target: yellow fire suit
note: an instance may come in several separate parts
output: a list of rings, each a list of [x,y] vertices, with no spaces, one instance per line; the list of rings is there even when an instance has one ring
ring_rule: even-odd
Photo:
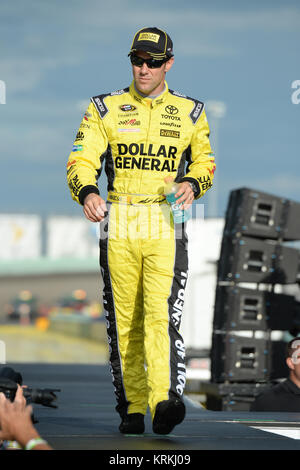
[[[117,400],[117,410],[122,417],[128,413],[146,413],[148,404],[153,417],[158,402],[174,397],[182,399],[185,383],[184,343],[179,330],[188,271],[187,242],[184,227],[180,224],[174,224],[164,193],[164,177],[172,175],[177,182],[188,181],[195,184],[195,199],[200,198],[212,185],[215,163],[209,141],[209,130],[203,103],[171,90],[166,83],[163,93],[154,99],[142,97],[131,83],[129,88],[91,98],[91,102],[81,122],[67,166],[67,178],[73,199],[81,204],[89,193],[99,193],[97,180],[104,165],[108,182],[108,193],[107,204],[109,215],[101,222],[100,251],[100,263],[104,284],[104,294],[103,298],[106,315],[111,367]]]

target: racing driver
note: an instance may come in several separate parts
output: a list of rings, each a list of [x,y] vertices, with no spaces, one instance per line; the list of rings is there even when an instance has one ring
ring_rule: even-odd
[[[103,281],[103,299],[107,325],[111,368],[117,403],[116,409],[121,418],[120,433],[141,434],[145,431],[144,419],[148,406],[151,414],[153,433],[167,434],[184,419],[185,356],[184,341],[179,331],[188,271],[187,244],[184,223],[174,223],[170,206],[166,200],[164,185],[168,179],[178,183],[176,197],[183,210],[190,207],[194,199],[200,198],[212,186],[215,164],[209,141],[209,130],[203,103],[168,88],[164,77],[174,64],[173,43],[167,33],[155,27],[148,27],[140,30],[134,35],[129,54],[134,79],[128,88],[92,97],[81,123],[67,165],[67,178],[73,199],[83,206],[83,212],[89,221],[100,222],[100,264]],[[108,195],[105,202],[96,183],[104,166],[107,175]]]

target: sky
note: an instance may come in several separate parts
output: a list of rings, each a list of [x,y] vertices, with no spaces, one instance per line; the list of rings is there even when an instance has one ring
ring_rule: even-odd
[[[300,4],[298,0],[209,1],[191,0],[184,2],[177,0],[112,0],[108,2],[100,0],[0,0],[0,212],[13,213],[82,215],[82,208],[72,200],[66,181],[66,163],[86,106],[91,96],[117,90],[129,85],[131,81],[131,69],[127,56],[134,33],[144,26],[156,26],[166,30],[174,42],[175,64],[167,76],[168,87],[205,102],[211,131],[211,143],[216,155],[217,170],[214,187],[204,196],[205,214],[211,217],[224,217],[230,191],[244,186],[300,202],[300,78],[299,55],[300,33]],[[223,107],[223,115],[217,119],[212,111],[214,101]],[[106,195],[106,178],[102,175],[99,182],[101,194]]]

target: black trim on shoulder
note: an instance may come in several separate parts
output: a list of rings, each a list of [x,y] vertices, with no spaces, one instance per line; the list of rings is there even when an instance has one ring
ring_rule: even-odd
[[[111,96],[121,95],[125,93],[128,93],[129,91],[129,87],[115,91],[111,92],[110,95]]]
[[[204,110],[204,103],[198,100],[193,100],[195,104],[194,103],[194,107],[189,116],[195,125],[201,115],[203,110]]]
[[[191,98],[190,98],[186,95],[177,91],[169,89],[169,92],[173,95],[183,98],[189,99],[193,99]]]
[[[108,112],[108,109],[105,104],[104,101],[105,98],[110,95],[109,92],[108,94],[104,94],[96,96],[91,98],[91,100],[96,108],[102,120],[105,117]]]
[[[179,92],[169,89],[169,91],[172,95],[192,101],[194,104],[194,106],[189,116],[193,123],[194,124],[196,124],[204,109],[205,105],[204,103],[196,99],[190,97]]]
[[[102,94],[92,97],[91,100],[95,106],[100,115],[101,119],[103,119],[109,111],[104,101],[107,96],[116,96],[121,95],[128,92],[129,88],[130,87],[115,91],[110,93]]]

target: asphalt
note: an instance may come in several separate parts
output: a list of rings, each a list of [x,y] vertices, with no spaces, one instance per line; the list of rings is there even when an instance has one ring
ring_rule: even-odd
[[[300,423],[300,413],[269,413],[209,411],[185,397],[187,411],[185,420],[166,436],[161,436],[153,433],[149,413],[146,417],[145,434],[137,436],[123,435],[118,432],[119,417],[115,411],[115,400],[109,365],[83,364],[8,363],[7,365],[22,373],[24,383],[32,388],[46,388],[61,389],[57,394],[56,409],[36,404],[33,405],[37,429],[55,450],[103,450],[103,457],[107,459],[135,452],[151,456],[144,464],[151,464],[154,451],[160,455],[166,451],[184,455],[197,451],[260,450],[271,451],[300,449],[300,440],[261,430],[266,427],[298,428]]]

